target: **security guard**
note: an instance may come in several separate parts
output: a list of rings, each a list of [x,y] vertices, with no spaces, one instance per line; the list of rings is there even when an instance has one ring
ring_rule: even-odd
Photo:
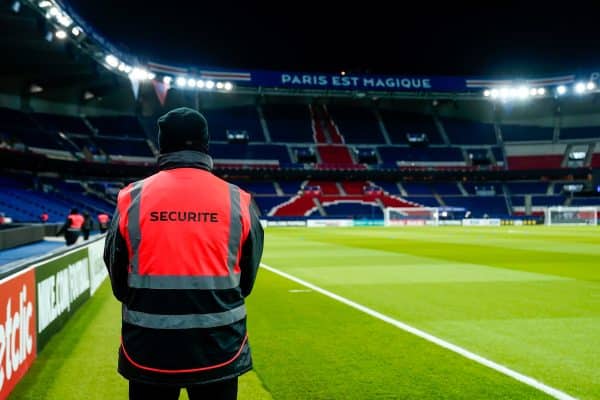
[[[129,399],[177,399],[181,388],[186,388],[191,399],[237,399],[237,377],[253,367],[246,329],[246,312],[244,300],[252,290],[263,249],[263,230],[248,193],[211,174],[212,160],[208,153],[209,138],[206,121],[200,113],[188,108],[178,108],[159,118],[159,173],[125,187],[118,195],[117,208],[107,235],[104,258],[108,268],[114,295],[122,304],[122,332],[118,370],[129,382]]]
[[[65,222],[62,226],[57,233],[57,237],[58,236],[64,233],[66,244],[68,246],[73,245],[77,240],[81,232],[84,221],[84,217],[80,214],[76,208],[72,208],[70,213],[67,217]]]
[[[105,233],[108,229],[110,218],[106,213],[102,212],[96,216],[99,224],[100,231],[101,233]]]

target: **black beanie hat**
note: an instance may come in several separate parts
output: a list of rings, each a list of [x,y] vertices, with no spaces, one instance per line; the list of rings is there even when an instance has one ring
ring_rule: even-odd
[[[197,111],[186,107],[182,107],[171,110],[158,119],[159,134],[158,132],[159,153],[163,154],[183,150],[194,150],[208,153],[209,143],[209,136],[207,122],[204,116]]]

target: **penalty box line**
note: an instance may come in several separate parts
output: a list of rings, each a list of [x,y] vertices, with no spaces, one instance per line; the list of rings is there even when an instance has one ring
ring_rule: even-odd
[[[515,371],[509,368],[435,336],[402,322],[341,296],[308,282],[294,276],[262,263],[261,267],[273,273],[306,287],[382,321],[460,355],[512,378],[518,381],[543,392],[558,400],[577,400],[568,394],[547,385],[533,378]]]

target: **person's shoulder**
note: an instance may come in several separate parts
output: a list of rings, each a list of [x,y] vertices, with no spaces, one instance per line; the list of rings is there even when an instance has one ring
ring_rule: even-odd
[[[149,178],[146,178],[141,180],[135,181],[129,184],[120,190],[117,197],[119,199],[123,198],[125,196],[129,195],[133,191],[141,186],[144,181],[148,179]]]

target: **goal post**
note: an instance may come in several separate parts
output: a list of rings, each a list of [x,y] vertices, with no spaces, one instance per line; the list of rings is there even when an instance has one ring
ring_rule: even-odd
[[[437,226],[439,223],[439,211],[437,208],[417,207],[388,207],[384,209],[384,226],[419,226],[430,225]]]
[[[545,218],[545,225],[551,226],[552,225],[584,225],[597,226],[597,221],[598,207],[558,207],[549,207],[544,210]]]

